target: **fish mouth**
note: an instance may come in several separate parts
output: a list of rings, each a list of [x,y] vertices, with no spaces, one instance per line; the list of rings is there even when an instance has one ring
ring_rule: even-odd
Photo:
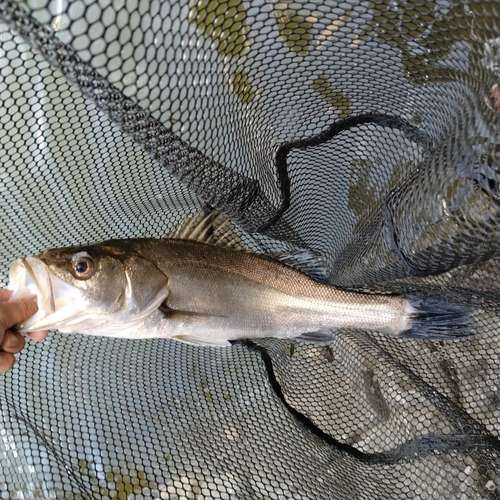
[[[46,265],[38,259],[32,258],[22,258],[20,259],[22,266],[23,264],[36,289],[37,298],[41,308],[45,311],[46,314],[55,312],[54,296],[53,295],[51,286],[47,286],[47,282],[50,283],[50,276]],[[32,260],[33,268],[30,263]],[[50,293],[46,293],[48,289]]]
[[[9,274],[10,282],[8,288],[13,292],[9,300],[14,300],[29,296],[36,295],[38,304],[38,312],[26,320],[14,326],[12,330],[20,332],[27,332],[46,329],[57,328],[59,322],[63,319],[70,319],[74,313],[74,308],[65,307],[60,302],[69,303],[76,293],[74,287],[53,276],[43,261],[36,257],[18,258],[11,264]]]
[[[23,332],[32,331],[36,329],[36,325],[48,315],[52,314],[55,310],[54,300],[51,286],[49,273],[46,265],[39,259],[32,257],[26,258],[19,258],[11,264],[9,274],[10,282],[8,288],[13,292],[9,300],[13,300],[35,295],[37,296],[38,308],[37,313],[26,320],[14,326],[12,330]]]

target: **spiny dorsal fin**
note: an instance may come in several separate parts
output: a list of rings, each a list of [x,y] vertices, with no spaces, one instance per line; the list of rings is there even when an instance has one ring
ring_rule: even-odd
[[[306,274],[315,280],[329,285],[327,278],[327,266],[325,260],[322,256],[305,249],[301,249],[290,252],[281,252],[270,254],[269,257],[279,261],[286,265],[294,268]]]
[[[210,210],[205,207],[201,207],[193,216],[185,218],[168,236],[168,238],[190,240],[221,246],[225,246],[237,250],[247,251],[245,246],[240,237],[236,234],[234,225],[229,217],[217,210]]]

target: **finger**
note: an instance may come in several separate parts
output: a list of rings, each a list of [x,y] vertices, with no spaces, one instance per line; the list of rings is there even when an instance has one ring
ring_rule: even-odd
[[[1,348],[6,352],[11,353],[17,353],[21,351],[25,345],[25,339],[21,334],[8,331],[7,330],[1,344]]]
[[[28,297],[10,302],[0,302],[0,327],[6,330],[18,323],[34,315],[38,311],[38,307],[36,297]]]
[[[46,330],[44,331],[40,331],[30,332],[27,334],[32,340],[36,341],[40,341],[44,340],[47,336],[48,335],[48,331]]]
[[[0,302],[7,302],[9,299],[13,292],[9,290],[5,289],[0,289]]]
[[[15,362],[15,358],[13,354],[4,352],[0,352],[0,373],[3,373],[8,371],[13,367]]]

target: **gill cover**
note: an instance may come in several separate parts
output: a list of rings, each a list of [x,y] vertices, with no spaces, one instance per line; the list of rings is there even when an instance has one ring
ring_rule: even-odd
[[[88,318],[96,323],[90,329],[78,330],[82,333],[97,333],[120,337],[133,336],[136,327],[152,313],[159,308],[168,296],[167,277],[157,268],[155,264],[145,258],[134,255],[130,255],[123,259],[123,273],[124,279],[121,297],[117,301],[122,307],[114,308],[113,313],[103,314],[94,314],[93,318]]]

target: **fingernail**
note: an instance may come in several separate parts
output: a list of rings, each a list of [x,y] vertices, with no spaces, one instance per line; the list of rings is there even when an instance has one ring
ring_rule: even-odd
[[[5,338],[3,339],[2,344],[2,348],[7,352],[14,353],[20,351],[25,344],[24,338],[19,334],[10,334]]]
[[[37,295],[30,295],[25,298],[28,300],[33,300],[36,304],[37,302]]]

